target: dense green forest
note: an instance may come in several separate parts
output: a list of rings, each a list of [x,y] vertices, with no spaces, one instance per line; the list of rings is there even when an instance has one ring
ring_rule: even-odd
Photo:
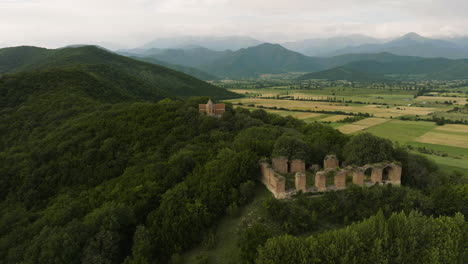
[[[152,57],[138,57],[132,56],[131,58],[159,65],[178,71],[185,73],[201,80],[218,80],[219,78],[213,75],[207,73],[203,71],[196,68],[183,66],[175,64],[166,63],[166,62],[151,58]]]
[[[229,210],[249,203],[259,176],[258,160],[270,157],[275,148],[291,140],[302,146],[308,165],[320,163],[326,154],[333,153],[350,164],[357,164],[385,159],[399,161],[403,167],[402,184],[406,187],[376,186],[369,188],[355,187],[314,198],[301,196],[287,202],[269,199],[264,202],[265,216],[243,229],[239,246],[243,263],[367,263],[361,260],[380,260],[368,263],[463,263],[467,262],[468,228],[463,216],[468,214],[468,190],[466,179],[457,174],[444,174],[430,161],[388,141],[366,134],[354,137],[346,136],[329,126],[317,123],[307,124],[291,117],[283,117],[260,110],[250,111],[228,105],[226,113],[219,119],[198,114],[198,104],[207,102],[208,97],[187,97],[216,91],[219,97],[230,97],[230,93],[175,71],[128,59],[131,70],[112,60],[108,63],[56,63],[51,59],[47,67],[0,76],[0,231],[0,263],[176,263],[176,256],[198,244]],[[103,51],[102,56],[117,56]],[[11,64],[18,65],[18,60],[12,59]],[[126,58],[118,56],[119,60],[127,62]]]
[[[115,54],[94,46],[86,46],[73,48],[51,49],[24,46],[0,49],[0,74],[13,73],[18,73],[24,71],[42,71],[46,69],[51,70],[60,69],[80,66],[82,70],[87,72],[95,78],[108,83],[108,86],[127,86],[129,90],[137,87],[141,90],[151,90],[151,94],[160,94],[159,99],[170,97],[209,96],[215,98],[229,98],[238,97],[238,95],[199,80],[193,77],[171,69],[155,64],[129,58]],[[41,85],[48,86],[43,82],[50,79],[44,79],[39,82]],[[21,79],[20,75],[13,78]],[[39,84],[31,83],[33,85]]]

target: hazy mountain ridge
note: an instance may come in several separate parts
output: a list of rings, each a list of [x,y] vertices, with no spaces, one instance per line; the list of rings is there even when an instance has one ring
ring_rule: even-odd
[[[408,56],[431,57],[441,57],[458,59],[459,58],[468,58],[468,46],[462,46],[460,40],[458,43],[445,40],[426,38],[414,33],[409,33],[394,40],[380,44],[366,44],[355,47],[346,48],[334,51],[328,55],[336,55],[354,53],[366,53],[389,52],[397,55]]]
[[[253,38],[245,36],[224,36],[220,37],[212,36],[183,36],[179,37],[165,38],[156,39],[146,44],[141,47],[143,49],[157,48],[164,49],[174,49],[186,48],[192,46],[197,46],[218,51],[231,50],[237,50],[261,44],[262,42]]]
[[[302,53],[309,56],[323,56],[331,53],[337,50],[346,48],[353,47],[365,44],[375,44],[384,42],[385,41],[374,38],[368,36],[355,34],[356,35],[343,36],[327,38],[308,39],[281,43],[284,47],[294,51]]]

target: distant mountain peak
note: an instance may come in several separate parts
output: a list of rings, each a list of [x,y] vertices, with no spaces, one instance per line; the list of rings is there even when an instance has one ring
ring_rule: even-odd
[[[428,39],[414,32],[410,32],[399,38],[401,41],[402,39],[409,40],[423,40]]]
[[[263,43],[259,45],[252,47],[250,48],[280,48],[285,49],[284,47],[279,44],[274,43],[270,43],[266,42],[267,43]]]

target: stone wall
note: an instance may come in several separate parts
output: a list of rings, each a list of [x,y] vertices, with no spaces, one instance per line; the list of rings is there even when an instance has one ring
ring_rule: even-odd
[[[365,175],[363,170],[358,168],[354,169],[352,171],[353,181],[352,179],[353,184],[361,186],[364,185],[364,181]]]
[[[272,165],[274,170],[279,173],[286,174],[288,173],[288,159],[285,157],[275,157],[273,158],[272,159]]]
[[[329,169],[329,168],[333,169],[334,168],[338,168],[339,166],[339,162],[336,156],[337,155],[327,155],[324,159],[324,169]]]
[[[401,166],[394,164],[390,164],[383,168],[385,169],[383,170],[388,169],[389,178],[388,178],[387,182],[388,182],[395,185],[400,185],[401,183],[401,178],[402,170]]]
[[[326,177],[327,171],[320,171],[316,173],[315,178],[315,187],[316,187],[318,191],[325,191],[327,190],[326,183]]]
[[[335,174],[334,179],[334,184],[337,189],[345,189],[346,187],[346,177],[348,173],[348,171],[342,169]]]
[[[290,173],[303,172],[307,171],[306,170],[305,160],[304,162],[304,160],[294,159],[296,160],[292,160],[290,164]]]
[[[344,189],[346,188],[346,177],[352,174],[352,183],[361,186],[365,186],[365,171],[371,168],[371,180],[372,184],[389,184],[400,185],[402,168],[401,166],[394,163],[387,163],[369,164],[362,167],[347,167],[342,169],[338,169],[339,167],[328,168],[321,171],[316,172],[315,177],[315,187],[307,188],[307,179],[305,171],[305,163],[301,160],[295,160],[291,161],[291,172],[295,171],[295,189],[290,190],[286,190],[286,178],[277,172],[288,174],[288,159],[284,157],[277,157],[272,159],[273,169],[268,163],[264,162],[260,163],[261,167],[261,180],[265,185],[273,194],[276,198],[281,199],[290,197],[299,191],[306,192],[320,192]],[[323,161],[325,166],[334,166],[339,162],[335,157],[326,156],[330,158]],[[326,186],[328,173],[333,173],[334,181],[332,186]],[[383,179],[384,174],[385,178]]]
[[[306,174],[303,172],[297,172],[295,175],[295,187],[298,192],[300,190],[304,192],[307,190],[306,183]]]
[[[262,163],[260,164],[261,170],[261,180],[264,185],[271,191],[275,198],[280,199],[285,198],[286,194],[286,192],[285,188],[286,182],[285,178],[277,173],[272,169],[268,163]]]

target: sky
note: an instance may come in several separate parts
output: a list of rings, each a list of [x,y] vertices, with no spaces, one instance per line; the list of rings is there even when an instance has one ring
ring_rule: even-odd
[[[236,35],[249,36],[263,41],[276,42],[291,41],[310,38],[322,38],[355,34],[362,34],[379,38],[393,38],[412,31],[427,37],[447,37],[468,35],[468,0],[278,0],[45,0],[0,0],[0,46],[33,45],[54,48],[72,44],[99,44],[114,48],[126,48],[137,47],[154,39],[179,36],[229,36]]]

